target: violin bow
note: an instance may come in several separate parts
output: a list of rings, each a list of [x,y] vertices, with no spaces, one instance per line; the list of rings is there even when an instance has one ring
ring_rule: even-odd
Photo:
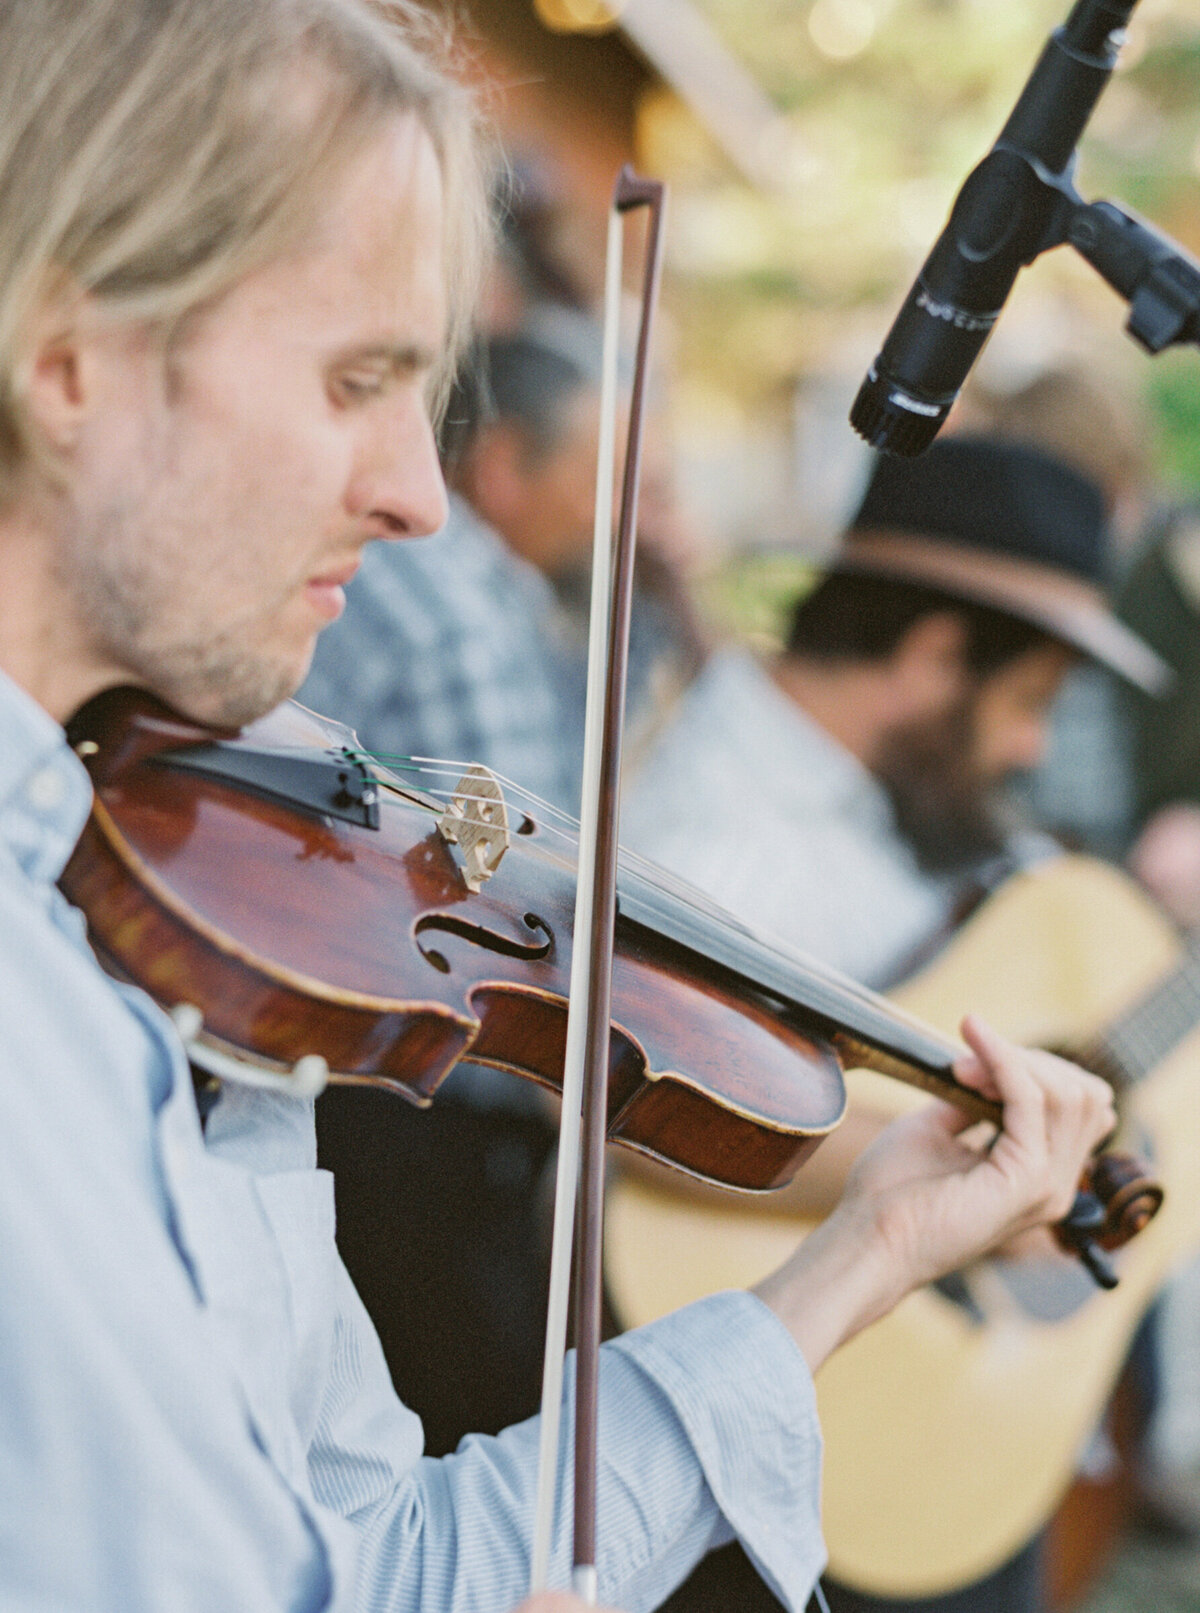
[[[603,1202],[611,1007],[611,977],[616,905],[620,770],[642,444],[650,336],[660,281],[664,184],[639,178],[625,165],[615,183],[607,239],[604,334],[578,870],[553,1233],[531,1581],[534,1594],[547,1587],[557,1485],[562,1394],[575,1222],[580,1238],[575,1276],[576,1395],[575,1400],[574,1541],[572,1588],[589,1606],[596,1603],[596,1502],[598,1365],[601,1319]],[[615,465],[618,355],[625,213],[649,208],[640,323],[632,388],[619,520],[614,546],[612,512]]]

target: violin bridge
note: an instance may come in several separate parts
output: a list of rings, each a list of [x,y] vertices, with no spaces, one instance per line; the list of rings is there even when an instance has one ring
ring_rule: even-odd
[[[463,859],[460,871],[469,890],[478,892],[485,881],[493,875],[510,843],[510,834],[506,806],[499,781],[486,767],[476,763],[457,782],[453,796],[439,820],[439,829],[446,841],[459,845]]]

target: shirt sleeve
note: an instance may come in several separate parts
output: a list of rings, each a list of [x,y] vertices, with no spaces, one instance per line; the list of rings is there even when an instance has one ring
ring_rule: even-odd
[[[608,1343],[601,1351],[597,1536],[600,1600],[637,1613],[657,1606],[710,1548],[739,1537],[776,1595],[799,1613],[825,1560],[819,1525],[820,1444],[811,1379],[799,1351],[775,1317],[750,1294],[725,1292]],[[318,1499],[349,1517],[362,1532],[356,1605],[364,1613],[490,1613],[511,1608],[527,1593],[536,1483],[538,1420],[533,1418],[494,1437],[469,1436],[451,1457],[420,1460],[398,1478],[404,1429],[386,1410],[391,1388],[378,1378],[377,1341],[347,1279],[329,1402],[309,1456]],[[564,1437],[551,1562],[551,1584],[566,1586],[570,1578],[570,1432]],[[567,1387],[563,1429],[571,1429],[573,1390]]]
[[[207,1142],[226,1162],[253,1170],[290,1284],[291,1342],[275,1352],[304,1363],[296,1395],[312,1495],[322,1508],[353,1525],[358,1539],[358,1571],[353,1600],[358,1613],[507,1613],[527,1594],[537,1475],[539,1424],[535,1417],[495,1437],[469,1437],[448,1459],[423,1459],[419,1419],[398,1398],[376,1331],[335,1248],[331,1223],[321,1231],[298,1219],[294,1189],[313,1171],[312,1105],[231,1089],[214,1111]],[[658,1606],[707,1550],[738,1536],[785,1604],[801,1609],[823,1561],[818,1516],[820,1446],[811,1378],[801,1354],[774,1314],[747,1292],[718,1294],[608,1343],[601,1351],[598,1494],[600,1598],[631,1613]],[[570,1578],[571,1369],[563,1425],[567,1432],[553,1542],[551,1584],[566,1586]]]
[[[11,880],[0,879],[0,1151],[0,1606],[8,1613],[213,1613],[325,1613],[333,1606],[334,1570],[319,1519],[268,1458],[177,1242],[158,1166],[158,1122],[147,1099],[171,1106],[133,1020],[90,962],[65,945],[28,901],[11,901]],[[334,1519],[343,1560],[351,1531]]]

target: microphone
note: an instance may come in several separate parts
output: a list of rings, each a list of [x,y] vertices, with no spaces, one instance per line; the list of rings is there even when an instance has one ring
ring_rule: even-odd
[[[1081,203],[1072,183],[1076,146],[1114,66],[1136,0],[1077,0],[1065,23],[1053,32],[994,147],[963,183],[944,230],[926,260],[858,394],[850,414],[851,423],[872,447],[898,455],[917,456],[934,440],[999,314],[1021,268],[1049,247],[1065,242],[1072,212]]]

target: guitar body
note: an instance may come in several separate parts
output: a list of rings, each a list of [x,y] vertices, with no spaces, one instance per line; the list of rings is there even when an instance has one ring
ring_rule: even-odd
[[[890,1597],[928,1597],[969,1585],[1003,1563],[1047,1521],[1071,1483],[1077,1458],[1109,1399],[1135,1328],[1169,1271],[1200,1243],[1200,1029],[1192,1029],[1130,1093],[1124,1106],[1133,1145],[1150,1156],[1168,1197],[1157,1219],[1116,1257],[1122,1282],[1104,1295],[1064,1256],[1009,1269],[987,1262],[966,1275],[969,1306],[923,1289],[834,1355],[817,1376],[817,1394],[825,1437],[824,1524],[833,1576],[861,1590]],[[968,922],[941,956],[893,997],[930,1024],[952,1034],[967,1008],[980,1013],[1017,1041],[1060,1048],[1087,1044],[1180,964],[1181,942],[1156,908],[1117,870],[1089,858],[1063,857],[1011,878]],[[607,1271],[612,1299],[623,1322],[634,1326],[711,1291],[754,1283],[788,1256],[805,1227],[797,1218],[738,1201],[692,1203],[664,1182],[616,1182],[608,1211]],[[849,1081],[853,1101],[896,1110],[924,1100],[877,1076],[855,1071]]]

